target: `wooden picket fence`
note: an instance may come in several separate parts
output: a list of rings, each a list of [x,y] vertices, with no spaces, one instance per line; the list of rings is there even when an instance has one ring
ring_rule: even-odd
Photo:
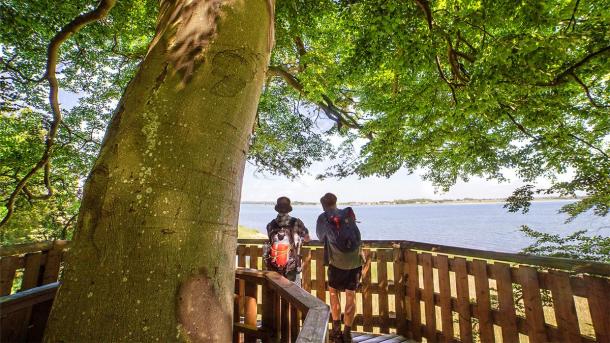
[[[396,333],[418,341],[437,342],[610,342],[610,264],[511,254],[404,241],[364,241],[366,260],[361,287],[357,296],[356,329],[367,332]],[[5,297],[14,287],[20,292],[48,286],[58,278],[62,251],[67,242],[33,244],[19,247],[2,247],[0,255],[0,290]],[[325,303],[329,303],[322,245],[318,242],[312,242],[303,248],[303,287]],[[263,270],[262,240],[239,240],[236,259],[237,266]],[[30,307],[17,317],[23,317],[21,322],[15,322],[14,316],[2,319],[3,335],[8,334],[5,328],[16,328],[20,325],[39,330],[42,319],[34,315],[48,310],[50,303],[46,302],[41,312]],[[255,299],[258,305],[257,314],[264,316],[263,296],[254,297],[250,293],[250,300]],[[243,287],[237,291],[243,296]],[[236,314],[245,312],[236,308]],[[263,291],[260,285],[257,294]]]
[[[397,241],[393,242],[365,241],[366,264],[363,269],[362,286],[357,295],[358,305],[354,324],[359,331],[399,334],[417,341],[438,342],[610,342],[610,265],[602,263],[585,263],[567,259],[538,257],[459,248],[414,242]],[[303,288],[314,294],[322,301],[329,303],[322,245],[317,241],[303,248]],[[262,269],[262,240],[240,240],[237,255],[237,266]]]

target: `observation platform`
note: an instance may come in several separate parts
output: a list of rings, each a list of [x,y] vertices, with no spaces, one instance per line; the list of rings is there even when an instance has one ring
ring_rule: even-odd
[[[574,342],[610,342],[610,264],[595,262],[495,252],[406,241],[364,241],[363,251],[366,257],[361,288],[357,294],[357,309],[354,324],[354,342],[362,343],[435,342],[441,341],[464,342],[516,342],[525,336],[529,342],[567,341]],[[233,342],[327,342],[330,312],[322,244],[313,242],[303,247],[303,289],[275,273],[263,270],[262,251],[263,240],[239,240],[236,256],[236,269]],[[64,250],[70,242],[57,241],[0,247],[0,290],[1,342],[37,342],[41,340],[53,300],[60,283],[58,277]]]

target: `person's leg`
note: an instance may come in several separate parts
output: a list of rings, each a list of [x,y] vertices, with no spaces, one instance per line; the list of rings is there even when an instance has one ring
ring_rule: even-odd
[[[352,290],[347,290],[345,291],[346,295],[346,301],[344,317],[344,323],[347,327],[351,327],[354,320],[356,309],[356,292]]]
[[[344,323],[345,325],[343,335],[343,343],[352,343],[351,329],[355,315],[356,309],[356,292],[359,283],[361,271],[361,266],[360,268],[356,268],[349,271],[348,274],[345,292],[346,292],[346,301],[344,317]]]
[[[337,290],[331,287],[329,287],[330,298],[331,308],[331,313],[333,321],[333,322],[338,321],[340,321],[341,317],[340,292]]]
[[[341,342],[342,338],[341,327],[341,314],[340,291],[334,288],[329,287],[330,299],[331,306],[332,326],[332,331],[330,336],[331,342]]]

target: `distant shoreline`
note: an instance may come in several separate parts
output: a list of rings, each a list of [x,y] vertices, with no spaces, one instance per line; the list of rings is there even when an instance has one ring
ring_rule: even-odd
[[[340,202],[339,205],[348,206],[380,206],[403,205],[433,205],[444,204],[448,205],[453,204],[457,205],[482,204],[502,204],[506,202],[506,199],[477,199],[465,198],[463,199],[402,199],[390,201],[362,202]],[[531,201],[534,202],[549,202],[572,201],[581,199],[580,197],[576,198],[550,198],[536,198]],[[244,201],[240,204],[267,205],[275,205],[275,201]],[[305,205],[320,205],[316,202],[311,202],[293,201],[292,205],[296,206]]]

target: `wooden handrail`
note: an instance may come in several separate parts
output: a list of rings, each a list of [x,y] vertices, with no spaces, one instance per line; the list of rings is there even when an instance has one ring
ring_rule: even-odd
[[[578,260],[566,258],[540,256],[514,253],[499,252],[442,245],[421,242],[398,240],[394,241],[382,240],[363,240],[363,248],[384,249],[402,248],[467,257],[501,261],[525,265],[529,265],[561,270],[577,273],[583,273],[599,275],[610,277],[610,264],[601,262]],[[265,243],[266,239],[238,239],[239,244],[256,245],[260,245]],[[316,240],[312,240],[304,246],[318,248],[323,247],[323,243]]]
[[[63,249],[67,247],[70,241],[64,240],[56,240],[54,241],[45,241],[30,243],[26,243],[0,247],[0,257],[25,254],[28,253],[44,251],[50,250],[54,248]]]
[[[60,282],[54,282],[49,284],[48,284],[23,291],[10,295],[0,297],[0,312],[2,315],[6,315],[24,308],[29,308],[37,304],[54,299],[58,288],[59,288]]]
[[[509,253],[467,248],[450,246],[420,242],[401,240],[363,240],[363,247],[377,249],[392,249],[397,247],[423,251],[467,257],[501,261],[519,264],[536,266],[573,272],[574,273],[585,273],[610,277],[610,264],[599,262],[556,257],[550,257],[513,253]],[[24,254],[32,252],[49,250],[53,248],[64,249],[69,246],[70,241],[60,240],[56,240],[22,244],[0,247],[0,257]],[[255,245],[261,245],[265,243],[266,239],[238,239],[238,244]],[[323,247],[323,243],[317,240],[314,240],[304,245],[311,247]]]
[[[300,343],[312,342],[321,343],[326,342],[327,334],[327,325],[330,314],[330,310],[329,306],[300,287],[273,271],[263,271],[245,268],[236,268],[236,278],[245,280],[258,284],[262,284],[270,288],[274,291],[283,299],[287,299],[291,306],[295,306],[297,309],[306,314],[302,327],[295,342]]]

